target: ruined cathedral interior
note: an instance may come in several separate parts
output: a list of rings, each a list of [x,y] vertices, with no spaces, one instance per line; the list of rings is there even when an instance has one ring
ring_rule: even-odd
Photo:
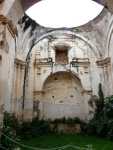
[[[67,27],[63,26],[54,28],[55,27],[41,25],[25,13],[32,6],[41,2],[38,0],[0,0],[0,122],[2,123],[4,112],[14,113],[20,120],[23,117],[26,121],[38,115],[39,118],[48,119],[52,119],[66,117],[78,117],[83,120],[88,120],[92,115],[94,111],[89,105],[89,101],[98,97],[98,85],[101,83],[105,97],[113,95],[113,0],[96,0],[92,2],[102,6],[101,12],[93,19],[79,26]],[[76,17],[71,19],[76,22]],[[45,16],[46,23],[48,21]]]

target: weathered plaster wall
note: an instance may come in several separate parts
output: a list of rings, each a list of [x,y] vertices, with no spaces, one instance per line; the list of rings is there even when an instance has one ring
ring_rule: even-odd
[[[112,15],[110,20],[107,32],[107,36],[106,49],[107,53],[106,56],[110,57],[111,61],[109,65],[107,65],[103,72],[104,73],[105,87],[104,86],[106,93],[107,91],[108,96],[109,94],[112,95],[113,93],[113,43],[112,45],[113,41],[113,15]]]
[[[2,115],[4,111],[12,112],[11,111],[12,96],[13,92],[13,84],[14,68],[15,52],[15,42],[14,38],[8,28],[7,25],[0,24],[0,28],[2,29],[0,32],[1,33],[0,37],[1,35],[0,44],[1,42],[0,49],[0,54],[1,58],[0,69],[1,73],[0,71],[0,109],[1,115]]]
[[[24,13],[23,8],[21,4],[20,0],[3,0],[2,4],[1,2],[0,5],[0,14],[4,15],[4,16],[8,17],[8,19],[12,20],[15,25],[16,25],[16,24],[23,14]]]
[[[48,76],[52,73],[56,73],[62,71],[67,72],[70,70],[78,76],[81,81],[84,91],[86,100],[85,105],[87,109],[85,109],[86,114],[88,114],[89,109],[87,105],[90,95],[97,95],[98,91],[98,85],[100,81],[102,83],[105,96],[111,95],[113,93],[112,88],[113,90],[113,52],[112,47],[113,37],[112,33],[113,27],[113,16],[105,8],[103,11],[96,19],[83,26],[71,29],[56,29],[44,28],[37,24],[28,17],[24,16],[21,18],[24,12],[21,4],[19,0],[9,0],[11,1],[4,0],[4,2],[0,4],[0,14],[2,14],[10,20],[12,20],[12,25],[16,24],[18,33],[17,36],[12,35],[12,32],[9,31],[9,26],[5,26],[0,24],[0,33],[5,30],[5,34],[0,34],[0,40],[3,39],[3,43],[5,40],[5,47],[1,46],[0,51],[0,74],[1,72],[0,81],[0,103],[1,107],[0,112],[4,110],[11,112],[15,112],[20,117],[24,111],[26,119],[32,118],[33,114],[33,100],[37,100],[37,92],[40,98],[40,90],[43,94],[43,87],[44,83]],[[55,52],[53,46],[59,43],[69,44],[72,48],[68,52],[69,63],[71,63],[73,57],[84,58],[89,58],[90,64],[85,62],[79,63],[80,66],[78,71],[77,67],[73,67],[68,64],[66,66],[60,65],[55,65]],[[54,63],[53,67],[49,61],[49,64],[40,65],[38,59],[46,58],[46,62],[48,57],[51,57]],[[38,44],[35,43],[42,38],[45,38]],[[26,65],[26,60],[28,61],[28,65]],[[51,42],[47,43],[49,39]],[[14,39],[14,38],[16,39],[16,44]],[[35,45],[35,47],[32,46]],[[3,108],[4,103],[4,109]]]
[[[56,117],[64,117],[62,116],[70,117],[77,116],[83,119],[88,119],[89,115],[90,107],[88,106],[88,102],[92,94],[93,95],[98,95],[98,83],[99,85],[101,79],[100,78],[98,68],[96,62],[98,58],[92,48],[87,42],[82,39],[79,39],[79,37],[70,36],[70,32],[64,31],[56,31],[51,34],[52,38],[51,40],[47,37],[39,42],[33,49],[31,55],[30,54],[29,69],[28,76],[26,82],[26,98],[25,107],[27,107],[28,106],[30,110],[34,111],[35,110],[30,109],[29,102],[31,99],[31,102],[34,101],[34,103],[39,103],[39,107],[40,115],[41,117],[54,119]],[[68,60],[69,58],[68,64],[60,64],[56,63],[55,56],[55,51],[54,47],[61,44],[67,45],[71,48],[68,49]],[[69,72],[76,75],[75,76],[81,81],[81,90],[79,91],[77,96],[73,86],[77,85],[77,89],[79,89],[79,87],[76,82],[77,81],[72,79],[74,78],[69,78],[69,80],[65,80],[67,72]],[[63,74],[61,73],[61,78],[58,80],[56,82],[52,80],[54,78],[54,74],[60,73],[61,72],[64,72]],[[76,99],[78,100],[79,106],[74,101],[73,102],[71,97],[68,96],[73,94],[75,98]],[[78,67],[71,64],[74,60],[74,58],[76,62],[76,58],[78,58]],[[48,62],[48,58],[52,58],[52,62]],[[57,102],[60,100],[65,102],[60,103]],[[79,108],[78,109],[74,109],[73,105],[74,106]],[[54,103],[53,104],[52,100],[55,99]],[[84,103],[80,101],[84,99]],[[48,76],[50,80],[48,82]],[[48,84],[46,85],[46,79]],[[48,88],[49,86],[49,92],[48,90],[47,86]],[[53,74],[53,77],[50,76]],[[72,83],[74,84],[72,87]],[[71,87],[72,89],[68,88]],[[81,104],[83,103],[84,105]],[[84,110],[83,112],[81,111]]]
[[[50,118],[52,119],[66,117],[78,117],[78,115],[81,119],[85,119],[86,118],[85,105],[84,95],[82,94],[83,90],[80,82],[77,78],[73,76],[75,75],[67,72],[58,72],[58,73],[51,75],[48,78],[45,82],[43,88],[43,92],[42,97],[43,98],[39,99],[40,103],[39,110],[40,108],[40,113],[41,117],[46,118],[44,119]],[[41,107],[43,104],[43,108]]]

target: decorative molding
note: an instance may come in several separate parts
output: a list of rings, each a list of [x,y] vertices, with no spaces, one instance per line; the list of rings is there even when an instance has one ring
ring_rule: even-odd
[[[0,23],[4,25],[7,25],[7,27],[9,31],[13,37],[14,39],[16,34],[17,36],[17,30],[16,26],[13,25],[13,22],[3,15],[0,15]]]
[[[26,63],[26,62],[17,58],[15,59],[15,63],[17,66],[21,65],[19,66],[25,67]]]
[[[53,62],[52,58],[43,58],[39,59],[35,59],[34,66],[41,65],[52,65],[53,63]]]
[[[89,66],[90,64],[89,58],[73,58],[70,64],[73,66],[79,66],[77,67],[82,66]]]
[[[104,67],[104,66],[112,64],[111,63],[111,58],[110,57],[106,57],[108,58],[97,60],[96,63],[99,67],[100,66]]]
[[[45,94],[45,91],[43,90],[39,91],[33,91],[33,99],[36,100],[39,95],[40,98],[41,95]]]
[[[67,44],[63,43],[58,43],[54,45],[53,48],[54,50],[59,51],[67,51],[72,48],[71,47],[71,46]]]
[[[85,94],[92,95],[92,90],[86,90],[84,89],[81,94]]]

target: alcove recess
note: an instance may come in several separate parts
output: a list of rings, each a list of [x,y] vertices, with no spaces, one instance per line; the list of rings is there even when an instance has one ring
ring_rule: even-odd
[[[69,63],[68,56],[68,52],[71,47],[69,45],[63,44],[58,44],[53,47],[55,51],[55,63],[58,64],[68,64]]]

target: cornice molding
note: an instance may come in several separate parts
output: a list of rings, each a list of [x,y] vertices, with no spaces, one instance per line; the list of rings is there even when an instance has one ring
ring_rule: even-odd
[[[17,66],[20,65],[24,67],[25,67],[26,63],[24,61],[17,58],[15,59],[15,63]]]
[[[97,60],[96,62],[98,66],[102,66],[109,65],[111,62],[111,58],[110,57],[106,57],[108,58]]]

